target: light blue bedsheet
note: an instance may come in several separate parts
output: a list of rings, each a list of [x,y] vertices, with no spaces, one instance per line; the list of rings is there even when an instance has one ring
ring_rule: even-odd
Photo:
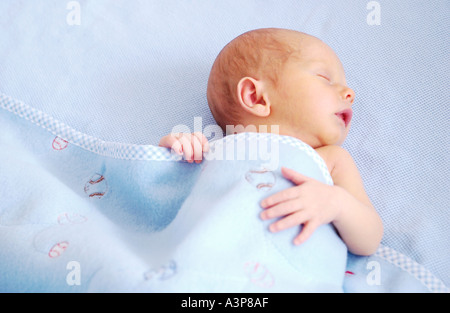
[[[269,134],[243,133],[212,142],[210,152],[201,164],[189,164],[170,154],[168,149],[151,146],[126,145],[102,141],[76,131],[47,115],[7,96],[0,95],[0,183],[3,187],[0,193],[0,291],[113,292],[121,291],[180,292],[286,292],[445,291],[446,287],[427,270],[389,248],[383,247],[372,257],[347,256],[347,249],[331,225],[321,225],[306,243],[298,247],[291,242],[300,229],[294,228],[275,234],[268,232],[268,223],[259,219],[260,200],[292,185],[280,175],[280,166],[286,166],[325,183],[333,184],[325,163],[311,147],[294,138]]]
[[[259,27],[284,27],[306,32],[321,38],[334,49],[344,65],[348,83],[356,92],[352,127],[344,146],[352,155],[361,173],[368,194],[384,222],[383,248],[371,258],[349,258],[344,284],[346,291],[370,290],[377,291],[397,290],[412,280],[411,287],[418,280],[426,290],[442,290],[441,282],[450,287],[450,191],[449,143],[450,97],[449,28],[450,2],[446,0],[419,1],[387,0],[372,1],[350,0],[335,1],[319,0],[248,0],[194,1],[126,0],[65,1],[55,0],[1,0],[0,5],[0,92],[8,96],[2,96],[3,106],[13,98],[47,114],[80,132],[52,130],[51,146],[62,148],[66,142],[55,137],[71,135],[69,147],[83,142],[90,152],[105,157],[104,151],[113,151],[114,158],[105,158],[120,163],[123,156],[165,158],[160,149],[152,147],[176,125],[186,125],[192,132],[200,119],[201,130],[214,123],[206,101],[205,91],[210,67],[222,47],[239,34]],[[4,131],[5,125],[0,125],[1,137],[15,153],[1,150],[10,163],[0,165],[8,170],[15,166],[20,173],[13,179],[0,171],[0,204],[2,208],[16,206],[23,211],[1,213],[6,225],[31,224],[21,230],[33,235],[43,225],[33,228],[34,223],[43,223],[35,213],[38,206],[58,207],[63,220],[84,221],[83,217],[63,215],[83,209],[74,207],[79,198],[89,192],[84,211],[103,203],[101,186],[107,186],[109,196],[115,178],[100,175],[104,161],[92,164],[99,172],[74,170],[66,166],[56,167],[42,155],[30,150],[25,138],[34,138],[34,128],[23,121],[31,133],[16,136]],[[30,242],[10,228],[3,229],[0,243],[10,253],[0,277],[0,288],[35,286],[46,279],[48,273],[57,269],[49,263],[34,263],[23,253]],[[193,183],[178,184],[177,194],[168,196],[175,206],[153,208],[155,216],[123,210],[112,212],[104,208],[97,212],[99,217],[107,216],[108,227],[130,225],[153,218],[166,225],[175,217],[183,199],[190,194]],[[156,195],[172,192],[172,184],[165,180],[180,169],[192,178],[199,174],[191,165],[160,161],[159,189],[145,190]],[[130,187],[117,202],[135,207],[150,205],[152,201],[135,196],[142,191]],[[126,256],[139,250],[131,243],[142,239],[136,238],[116,240],[114,244]],[[174,263],[162,258],[148,270],[147,277],[173,269]],[[381,283],[365,282],[368,274],[378,272],[372,260],[381,263]],[[83,277],[82,286],[69,289],[65,281],[47,285],[48,289],[66,288],[71,291],[88,287]],[[46,254],[53,247],[39,246],[38,241],[29,248]],[[54,248],[54,255],[63,250],[69,252],[74,243],[64,250],[66,239],[60,239],[61,245]],[[30,275],[26,282],[21,268],[10,264],[25,264]],[[23,180],[31,189],[17,189],[12,182]],[[0,118],[9,120],[8,125],[15,128],[9,113],[2,112]],[[36,182],[43,177],[53,181],[52,187]],[[134,182],[149,179],[136,170]],[[62,261],[59,278],[69,273]],[[37,238],[51,238],[52,231],[47,231]],[[66,192],[51,193],[52,188],[60,189],[66,186]],[[46,223],[50,226],[60,225],[51,217]],[[73,195],[68,202],[66,196],[73,187]],[[66,208],[61,208],[61,203],[74,203]],[[93,257],[95,265],[105,260]],[[98,149],[97,140],[106,142]],[[84,261],[80,271],[87,273]],[[48,165],[43,170],[40,158]],[[143,145],[137,151],[133,144]]]

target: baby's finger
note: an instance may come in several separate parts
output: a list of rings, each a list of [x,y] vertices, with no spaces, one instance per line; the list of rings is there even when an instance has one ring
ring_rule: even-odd
[[[208,152],[209,150],[209,143],[207,138],[200,132],[195,132],[194,135],[195,136],[199,139],[199,143],[200,142],[202,146],[203,152]]]
[[[278,232],[304,223],[309,219],[308,215],[306,211],[302,210],[287,216],[274,223],[273,223],[269,226],[269,230],[272,232]]]
[[[308,221],[310,222],[304,224],[302,229],[299,235],[294,239],[294,243],[295,245],[299,245],[303,243],[310,238],[310,237],[313,233],[318,227],[319,225],[311,221]]]
[[[261,204],[260,204],[262,208],[269,208],[282,202],[283,202],[294,199],[299,197],[299,187],[295,187],[289,188],[281,191],[275,194],[270,196],[262,201]]]
[[[202,144],[200,140],[197,135],[193,135],[191,136],[191,140],[193,151],[193,159],[194,159],[196,163],[200,163],[202,159],[203,155],[203,149]]]
[[[294,170],[284,167],[282,167],[281,170],[282,173],[285,178],[293,182],[294,184],[299,185],[300,185],[308,181],[313,179],[309,177],[297,172]]]
[[[260,217],[264,220],[266,220],[281,217],[293,213],[302,209],[302,205],[300,199],[297,198],[292,200],[283,202],[269,208],[263,211],[260,215]]]
[[[194,162],[193,161],[193,149],[191,141],[190,134],[188,135],[184,134],[178,139],[182,146],[182,150],[184,155],[184,159],[190,163]]]
[[[159,145],[161,147],[170,148],[176,153],[181,155],[182,153],[182,148],[181,144],[175,134],[172,134],[165,136],[160,140]]]

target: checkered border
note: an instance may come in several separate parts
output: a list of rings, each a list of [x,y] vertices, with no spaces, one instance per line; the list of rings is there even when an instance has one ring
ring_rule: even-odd
[[[269,141],[272,143],[277,143],[286,144],[291,146],[308,154],[319,167],[322,174],[327,184],[333,185],[333,181],[329,172],[327,166],[325,162],[315,150],[310,146],[298,139],[293,137],[279,135],[268,133],[247,132],[249,133],[241,133],[233,135],[229,135],[220,140],[214,141],[211,148],[213,154],[215,149],[219,148],[219,146],[225,146],[234,141],[235,143],[244,142],[250,142],[254,140],[263,141]]]
[[[0,107],[27,120],[43,128],[57,136],[81,148],[100,155],[119,159],[132,160],[178,161],[182,158],[177,155],[170,153],[169,149],[150,145],[138,145],[104,141],[80,132],[57,120],[45,113],[29,106],[4,94],[0,93]],[[270,140],[289,145],[305,152],[318,164],[327,183],[331,185],[333,184],[332,180],[325,163],[315,150],[308,145],[295,138],[267,133],[243,133],[235,135],[231,135],[211,143],[211,149],[214,150],[214,146],[219,145],[226,145],[233,141],[237,142],[255,140]]]
[[[390,263],[399,268],[405,271],[414,277],[427,288],[430,292],[435,293],[450,293],[450,289],[440,280],[434,276],[431,272],[426,269],[421,265],[414,261],[410,258],[398,252],[393,249],[383,245],[380,245],[375,255]]]
[[[0,107],[43,128],[69,142],[94,153],[105,156],[119,159],[134,160],[158,160],[169,161],[180,160],[179,156],[172,155],[167,149],[150,145],[141,145],[127,144],[112,142],[107,142],[80,132],[73,129],[53,118],[47,114],[31,107],[0,92]],[[400,268],[419,280],[429,291],[440,293],[449,293],[450,291],[440,280],[422,266],[406,256],[388,247],[381,245],[375,255]],[[211,144],[214,145],[220,144],[225,145],[233,141],[238,141],[258,139],[265,139],[276,140],[282,143],[287,144],[304,151],[313,158],[315,162],[319,165],[328,183],[333,184],[325,163],[315,150],[298,139],[286,136],[280,136],[271,134],[253,133],[243,133],[241,134],[228,136]]]
[[[80,132],[57,120],[45,113],[29,106],[6,95],[0,93],[0,107],[43,128],[57,136],[81,148],[100,155],[118,159],[133,160],[151,160],[170,161],[179,160],[180,156],[172,155],[168,149],[151,145],[142,145],[128,144],[113,142],[107,142]]]

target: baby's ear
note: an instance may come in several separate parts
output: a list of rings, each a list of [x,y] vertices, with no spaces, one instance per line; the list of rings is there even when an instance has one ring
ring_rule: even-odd
[[[259,117],[265,117],[269,116],[271,111],[271,107],[266,90],[265,90],[263,82],[250,77],[243,77],[239,82],[237,86],[237,95],[239,102],[241,106],[245,111],[250,113]]]

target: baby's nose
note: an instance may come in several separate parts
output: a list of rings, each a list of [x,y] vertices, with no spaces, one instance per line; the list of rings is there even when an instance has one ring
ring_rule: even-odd
[[[344,86],[343,90],[342,91],[342,96],[343,100],[344,100],[350,103],[350,105],[352,105],[354,101],[355,97],[355,92],[350,87]]]

